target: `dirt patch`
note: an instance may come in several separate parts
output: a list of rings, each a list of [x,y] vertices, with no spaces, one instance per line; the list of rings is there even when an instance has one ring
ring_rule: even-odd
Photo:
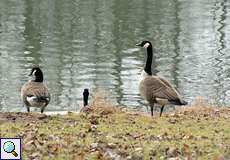
[[[52,117],[44,114],[36,113],[31,113],[15,112],[1,112],[0,115],[0,121],[5,122],[14,122],[18,121],[23,122],[31,122],[41,120],[49,119]]]

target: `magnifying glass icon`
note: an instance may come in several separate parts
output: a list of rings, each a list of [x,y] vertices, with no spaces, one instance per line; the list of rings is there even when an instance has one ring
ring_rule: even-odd
[[[14,157],[17,157],[18,155],[15,151],[15,146],[13,142],[9,141],[8,141],[3,144],[3,148],[5,152],[13,154]]]

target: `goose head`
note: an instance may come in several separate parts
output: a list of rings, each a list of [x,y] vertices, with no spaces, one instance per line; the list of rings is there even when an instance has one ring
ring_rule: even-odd
[[[147,48],[153,45],[151,43],[150,41],[143,41],[135,45],[137,46],[144,47],[142,48]]]
[[[38,67],[33,67],[31,71],[30,76],[33,76],[34,80],[32,81],[39,82],[43,82],[43,74],[40,68]]]

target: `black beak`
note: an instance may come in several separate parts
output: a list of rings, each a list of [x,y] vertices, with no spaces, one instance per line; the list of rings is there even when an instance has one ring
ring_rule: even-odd
[[[141,46],[141,43],[137,43],[139,44],[136,44],[136,46]]]
[[[30,71],[32,72],[28,75],[31,76],[32,76],[33,71]]]

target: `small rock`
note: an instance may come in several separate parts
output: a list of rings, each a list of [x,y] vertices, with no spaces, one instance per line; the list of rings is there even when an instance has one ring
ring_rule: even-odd
[[[97,128],[97,126],[95,125],[91,125],[88,131],[89,132],[95,132]]]
[[[91,150],[95,151],[96,147],[97,149],[99,145],[98,143],[92,143],[90,146]]]
[[[139,147],[137,148],[135,148],[135,152],[138,152],[143,151],[143,148]]]
[[[112,143],[108,143],[107,146],[112,149],[114,149],[116,146],[116,144]]]
[[[173,147],[169,148],[167,148],[166,151],[166,155],[168,158],[173,157],[177,157],[179,152],[178,153],[178,149]]]
[[[175,119],[169,119],[168,122],[172,124],[174,124],[178,121]]]
[[[79,135],[79,137],[84,138],[86,137],[86,134],[81,132]]]
[[[191,135],[185,135],[183,138],[185,140],[192,139],[195,138]]]
[[[116,160],[120,160],[121,158],[122,157],[115,152],[111,150],[107,150],[104,155],[104,157],[108,157],[109,159]]]
[[[92,125],[91,128],[92,131],[94,131],[98,128],[97,127],[96,125]]]
[[[163,137],[161,135],[157,135],[159,136],[156,136],[159,141],[163,140]]]

